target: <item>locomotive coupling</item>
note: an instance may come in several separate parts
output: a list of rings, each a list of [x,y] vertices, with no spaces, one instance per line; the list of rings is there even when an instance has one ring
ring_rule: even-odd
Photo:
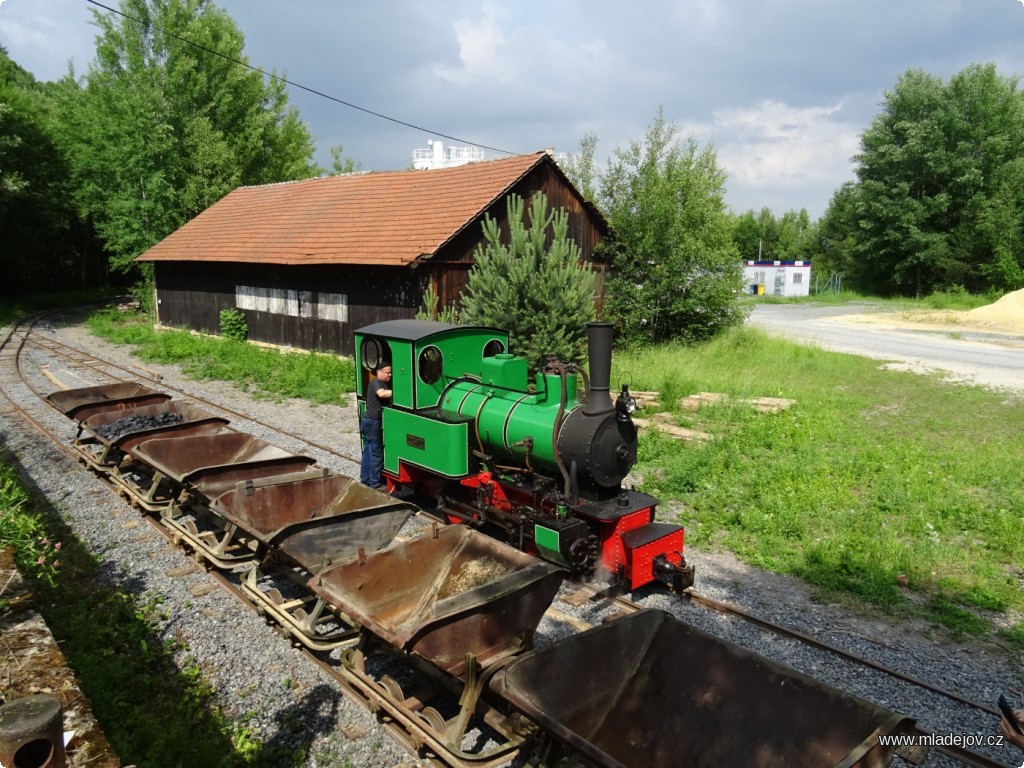
[[[664,554],[654,558],[652,566],[654,577],[674,592],[679,593],[694,585],[694,566],[687,564],[685,558],[679,554],[679,563],[674,563]]]

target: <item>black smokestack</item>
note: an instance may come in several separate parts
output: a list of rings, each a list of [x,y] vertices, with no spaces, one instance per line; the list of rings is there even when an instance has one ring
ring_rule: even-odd
[[[587,403],[583,409],[584,413],[591,415],[605,412],[614,409],[610,394],[610,381],[612,356],[613,326],[607,322],[588,322],[587,327],[590,386]]]

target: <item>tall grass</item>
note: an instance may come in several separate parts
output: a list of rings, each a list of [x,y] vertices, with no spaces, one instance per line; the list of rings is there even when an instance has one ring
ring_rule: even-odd
[[[638,470],[645,492],[684,503],[680,521],[688,526],[688,542],[695,547],[730,549],[754,565],[798,576],[819,587],[856,596],[890,609],[925,601],[935,618],[963,631],[982,626],[969,620],[979,611],[1024,611],[1021,577],[1024,550],[1024,401],[993,391],[944,383],[937,377],[882,370],[879,362],[798,345],[743,327],[697,348],[671,346],[617,355],[614,375],[640,389],[661,390],[663,406],[678,424],[714,435],[707,444],[685,444],[652,431],[642,435]],[[678,408],[679,397],[704,390],[732,395],[727,404],[691,412]],[[796,400],[796,406],[776,414],[757,413],[741,399],[774,395]]]
[[[279,400],[289,398],[307,399],[315,404],[345,404],[347,394],[355,389],[355,368],[351,360],[313,352],[283,353],[277,350],[230,339],[192,334],[184,331],[156,331],[143,316],[107,309],[91,315],[86,324],[94,334],[115,343],[135,346],[134,352],[142,361],[178,365],[185,374],[196,379],[231,381],[255,396]]]
[[[181,670],[174,663],[175,642],[161,640],[161,625],[166,619],[158,598],[114,585],[99,576],[98,561],[18,471],[16,458],[3,452],[0,456],[0,547],[12,547],[20,571],[34,584],[35,602],[72,667],[102,727],[122,761],[144,768],[174,768],[187,765],[232,768],[297,764],[277,745],[255,743],[242,722],[232,723],[214,704],[213,693],[194,661]],[[10,610],[0,585],[0,617]]]

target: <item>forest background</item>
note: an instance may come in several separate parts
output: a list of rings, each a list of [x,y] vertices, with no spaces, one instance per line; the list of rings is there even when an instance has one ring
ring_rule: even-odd
[[[644,136],[612,151],[603,168],[594,161],[598,137],[587,133],[563,167],[578,188],[606,214],[616,235],[607,245],[613,270],[606,313],[626,339],[640,342],[701,341],[743,321],[738,264],[746,260],[811,260],[820,283],[841,275],[844,287],[875,296],[918,296],[959,290],[994,297],[1024,287],[1024,103],[1018,78],[1000,74],[994,64],[976,63],[946,79],[918,70],[907,70],[884,96],[881,111],[860,135],[860,151],[854,158],[856,179],[836,190],[823,217],[813,222],[805,211],[730,211],[725,202],[726,179],[713,144],[701,144],[658,111]],[[329,170],[315,164],[311,132],[289,103],[284,81],[250,67],[240,29],[228,14],[207,0],[121,0],[119,13],[94,13],[99,30],[96,53],[84,76],[39,83],[0,48],[0,265],[7,277],[1,290],[10,296],[88,286],[137,285],[146,297],[146,274],[133,259],[236,187],[355,171],[361,165],[336,145]]]

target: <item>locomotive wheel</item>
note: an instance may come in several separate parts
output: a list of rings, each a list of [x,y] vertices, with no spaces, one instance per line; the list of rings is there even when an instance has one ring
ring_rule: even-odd
[[[592,535],[582,539],[578,539],[572,543],[567,554],[567,561],[573,571],[582,574],[586,574],[593,570],[597,558],[598,544],[596,537]]]

